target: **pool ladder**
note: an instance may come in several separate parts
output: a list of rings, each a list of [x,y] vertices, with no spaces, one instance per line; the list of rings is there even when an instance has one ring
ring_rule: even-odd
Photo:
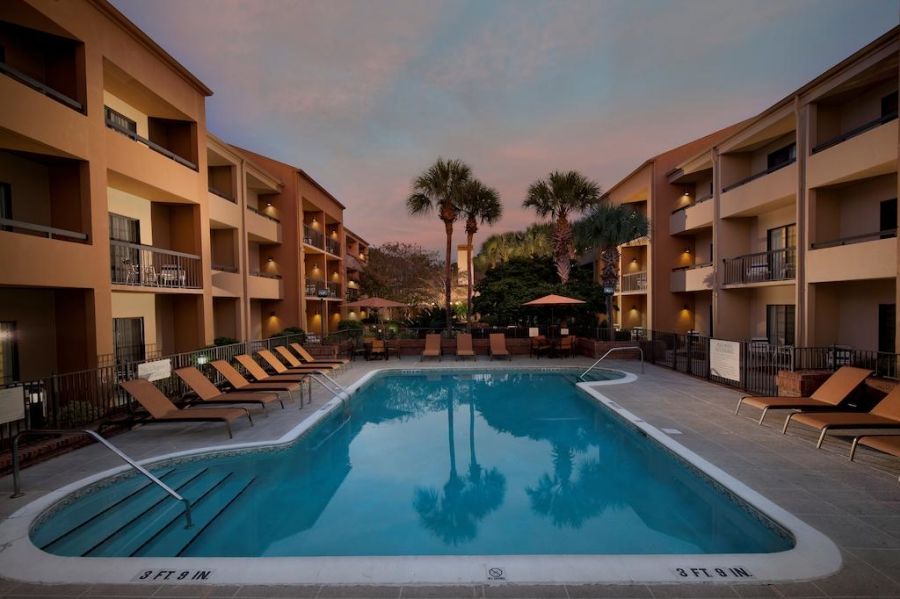
[[[582,373],[580,374],[578,378],[583,380],[583,377],[589,373],[593,369],[603,360],[609,355],[614,352],[621,351],[632,351],[636,350],[640,353],[641,365],[641,373],[644,374],[644,354],[642,348],[639,346],[625,346],[623,347],[615,347],[610,349]]]
[[[21,488],[19,450],[18,452],[19,441],[23,436],[32,435],[43,435],[50,434],[64,436],[86,435],[93,438],[115,454],[125,462],[133,469],[144,476],[170,496],[184,505],[185,527],[190,529],[193,525],[190,502],[128,456],[117,447],[93,430],[85,429],[80,430],[52,429],[37,429],[24,431],[17,434],[12,441],[12,461],[14,490],[11,498],[22,497],[24,493]]]
[[[320,371],[314,374],[312,373],[309,374],[310,379],[316,382],[329,392],[336,398],[341,399],[341,395],[344,394],[349,398],[349,393],[346,388],[340,384],[331,377],[322,371]],[[327,383],[318,377],[324,377],[324,379],[328,381]]]

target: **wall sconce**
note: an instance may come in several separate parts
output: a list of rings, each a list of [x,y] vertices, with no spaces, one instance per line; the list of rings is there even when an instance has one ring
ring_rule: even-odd
[[[685,311],[689,311],[689,307],[688,304],[683,304],[682,310],[683,309]]]
[[[270,202],[266,202],[266,208],[270,208],[272,207],[272,203]]]
[[[275,311],[271,311],[269,315],[271,316],[269,317],[274,317],[276,316],[276,312]]]
[[[268,262],[270,263],[274,262],[274,258],[271,256],[268,257]]]
[[[632,264],[636,264],[638,263],[638,259],[635,257],[636,258],[632,258],[631,262]]]
[[[689,254],[691,253],[691,249],[689,248],[685,248],[684,251],[685,254]]]
[[[637,307],[634,303],[631,307],[632,312],[633,311],[637,311]]]

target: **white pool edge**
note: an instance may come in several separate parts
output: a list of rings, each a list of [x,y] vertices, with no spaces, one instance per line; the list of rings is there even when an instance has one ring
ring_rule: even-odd
[[[71,493],[107,477],[127,471],[127,466],[110,469],[70,484],[34,500],[0,522],[0,577],[28,582],[50,584],[242,584],[475,584],[508,583],[516,584],[655,583],[749,583],[792,582],[825,577],[839,570],[842,562],[840,551],[829,538],[600,393],[603,386],[632,383],[638,376],[620,370],[625,376],[621,379],[577,384],[578,388],[789,531],[795,539],[795,547],[787,551],[767,554],[631,555],[400,556],[396,557],[135,558],[95,558],[63,557],[43,552],[32,543],[28,533],[33,521],[56,502]],[[375,376],[406,371],[448,372],[458,369],[419,367],[377,369],[365,374],[347,388],[347,393],[330,400],[276,441],[232,444],[171,453],[141,461],[144,466],[187,456],[289,444],[323,419]],[[512,367],[518,370],[553,371],[538,367]],[[208,572],[208,577],[197,581],[198,572]]]

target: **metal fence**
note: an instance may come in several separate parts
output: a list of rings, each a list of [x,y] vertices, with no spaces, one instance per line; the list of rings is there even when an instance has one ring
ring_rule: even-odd
[[[0,427],[0,448],[7,448],[12,437],[23,430],[72,428],[88,426],[100,420],[126,415],[133,409],[129,397],[119,386],[120,382],[138,377],[139,365],[153,360],[149,358],[140,361],[107,363],[99,368],[55,375],[3,385],[0,389],[21,388],[25,406],[24,419]],[[222,359],[230,361],[237,355],[304,341],[300,334],[205,348],[189,352],[164,356],[171,361],[172,370],[195,365],[217,383],[221,382],[217,373],[208,364],[213,361]],[[165,380],[154,381],[170,398],[182,397],[187,391],[178,377],[173,374]]]

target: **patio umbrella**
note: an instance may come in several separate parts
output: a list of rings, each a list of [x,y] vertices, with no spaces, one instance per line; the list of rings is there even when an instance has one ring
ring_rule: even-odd
[[[371,309],[390,308],[406,307],[406,304],[378,297],[369,297],[351,302],[347,304],[347,307],[354,308],[367,308]],[[379,311],[379,322],[381,319]]]
[[[553,313],[553,307],[558,306],[581,305],[586,303],[585,301],[554,294],[550,294],[522,304],[524,306],[551,306],[551,315],[550,324],[552,327]]]

